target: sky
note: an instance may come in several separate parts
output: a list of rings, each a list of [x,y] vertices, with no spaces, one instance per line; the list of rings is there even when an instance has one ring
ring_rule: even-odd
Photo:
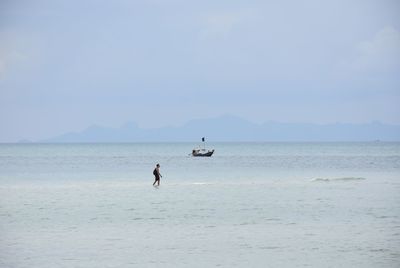
[[[190,120],[198,118],[210,118],[228,114],[238,116],[253,122],[275,121],[293,123],[302,122],[324,124],[339,122],[350,123],[364,123],[376,121],[400,125],[400,2],[387,0],[281,1],[220,1],[154,0],[140,1],[16,0],[0,0],[0,142],[12,142],[22,139],[39,140],[71,131],[79,131],[93,124],[115,128],[131,120],[144,128],[181,125]]]

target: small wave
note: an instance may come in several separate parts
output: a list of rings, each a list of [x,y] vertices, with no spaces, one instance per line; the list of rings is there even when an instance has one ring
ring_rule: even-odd
[[[258,248],[261,249],[270,249],[268,250],[280,249],[280,247],[276,246],[262,246]]]
[[[342,177],[338,178],[317,178],[310,180],[313,182],[323,182],[340,181],[355,181],[366,180],[366,178],[360,177]]]
[[[316,179],[312,179],[311,181],[316,182],[326,182],[330,181],[330,179],[324,178],[314,178]]]
[[[215,183],[201,182],[193,182],[192,185],[211,185]]]

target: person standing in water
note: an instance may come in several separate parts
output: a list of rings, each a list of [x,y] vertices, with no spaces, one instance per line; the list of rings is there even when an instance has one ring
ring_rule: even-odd
[[[155,180],[153,184],[154,187],[157,182],[157,186],[161,185],[160,184],[160,177],[162,177],[162,175],[160,173],[160,164],[157,164],[154,170],[153,171],[153,175],[155,176]]]

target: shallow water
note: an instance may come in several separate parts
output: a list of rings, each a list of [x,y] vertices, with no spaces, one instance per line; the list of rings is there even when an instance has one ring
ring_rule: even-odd
[[[217,150],[212,158],[189,158],[192,144],[97,144],[65,145],[0,145],[0,267],[324,267],[399,267],[400,261],[400,143],[237,143],[209,144]],[[160,187],[152,187],[152,170],[155,162],[160,162],[163,176]]]

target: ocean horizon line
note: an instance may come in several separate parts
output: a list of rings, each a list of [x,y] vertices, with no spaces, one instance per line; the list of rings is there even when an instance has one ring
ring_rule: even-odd
[[[65,144],[63,145],[72,144],[82,145],[87,144],[201,144],[201,141],[170,141],[166,140],[164,141],[81,141],[65,142],[61,141],[57,142],[51,141],[47,142],[43,141],[28,141],[6,142],[0,142],[0,145],[50,145]],[[400,143],[400,140],[285,140],[275,140],[271,141],[265,140],[243,140],[231,141],[214,140],[210,141],[207,141],[206,144],[235,144],[239,143],[250,144],[274,144],[285,143],[283,144],[297,143],[301,144],[302,143],[306,144],[319,143],[339,143],[378,143]]]

